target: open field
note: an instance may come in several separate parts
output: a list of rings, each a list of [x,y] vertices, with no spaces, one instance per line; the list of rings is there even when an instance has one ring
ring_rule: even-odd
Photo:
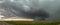
[[[0,22],[1,20],[1,24],[2,22],[7,25],[11,25],[9,24],[16,25],[60,25],[60,20],[45,20],[35,21],[32,19],[13,19],[7,18],[9,19],[1,19]]]
[[[42,21],[5,21],[5,22],[15,25],[60,25],[60,20],[53,20],[55,21],[49,20],[44,21],[40,20]]]

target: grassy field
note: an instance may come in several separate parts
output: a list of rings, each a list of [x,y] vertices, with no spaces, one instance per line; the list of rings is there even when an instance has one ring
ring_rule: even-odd
[[[15,25],[60,25],[60,21],[54,20],[55,21],[49,20],[45,21],[5,21],[5,22]]]

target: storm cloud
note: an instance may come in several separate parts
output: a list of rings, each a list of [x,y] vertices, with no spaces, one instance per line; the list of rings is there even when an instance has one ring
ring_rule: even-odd
[[[29,15],[31,18],[31,13],[33,15],[36,14],[35,17],[37,15],[38,17],[37,13],[38,14],[41,15],[37,12],[39,12],[45,10],[43,11],[50,15],[47,17],[50,19],[60,19],[60,0],[0,0],[0,11],[1,15],[4,15],[6,17],[27,17],[28,19]],[[42,9],[43,9],[44,10],[42,10]],[[33,14],[33,13],[34,13],[35,14]],[[33,17],[34,16],[32,16],[32,17]]]

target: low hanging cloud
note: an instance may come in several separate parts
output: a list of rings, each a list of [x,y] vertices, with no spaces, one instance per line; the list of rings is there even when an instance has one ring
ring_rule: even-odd
[[[46,15],[49,17],[46,17],[50,19],[60,19],[60,12],[59,14],[60,10],[59,12],[60,8],[60,3],[59,2],[60,0],[55,1],[57,0],[3,0],[1,1],[0,2],[0,12],[3,12],[1,14],[6,17],[22,17],[20,16],[24,17],[31,18],[29,17],[34,18],[37,16],[37,17],[41,17],[40,14],[41,16],[41,11],[45,10],[43,11],[47,13]],[[45,16],[45,15],[43,15],[44,17],[42,18],[46,18]],[[47,15],[48,14],[50,15]]]

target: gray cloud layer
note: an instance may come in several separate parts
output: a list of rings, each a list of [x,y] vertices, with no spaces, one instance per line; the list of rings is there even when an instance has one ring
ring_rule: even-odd
[[[3,15],[7,17],[14,17],[18,16],[18,17],[23,15],[24,16],[26,15],[21,12],[25,12],[29,13],[29,12],[33,13],[42,9],[44,9],[48,14],[49,12],[49,19],[60,19],[60,0],[14,0],[16,1],[12,0],[2,0],[4,1],[0,1],[0,13]],[[1,12],[2,12],[3,13],[1,13]]]

